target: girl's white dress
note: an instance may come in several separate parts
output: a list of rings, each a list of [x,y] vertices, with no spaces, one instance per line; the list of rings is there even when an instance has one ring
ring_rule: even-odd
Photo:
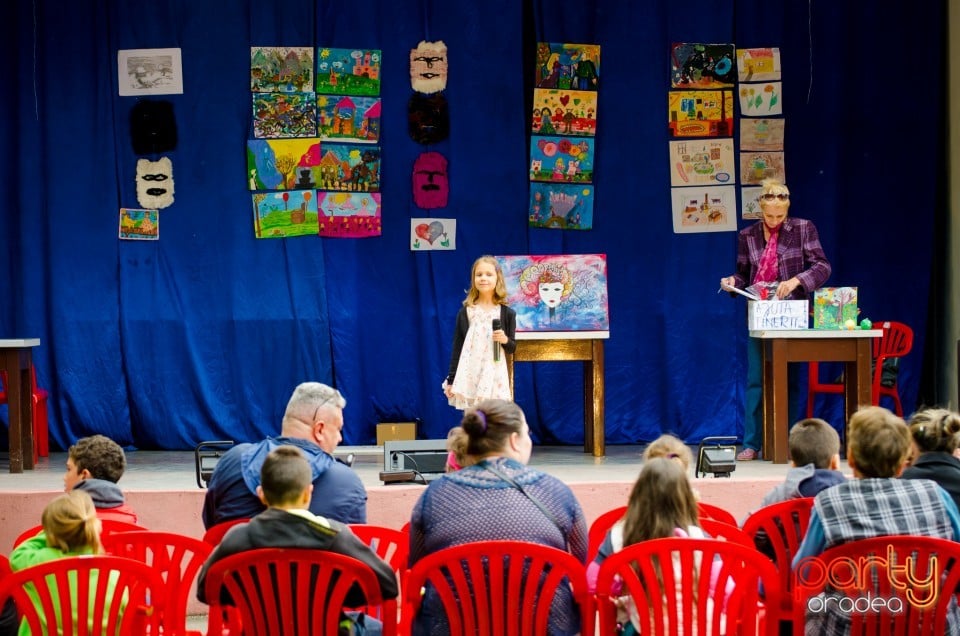
[[[491,398],[512,400],[506,363],[506,354],[501,348],[499,360],[495,362],[492,335],[492,321],[500,318],[500,305],[484,309],[476,305],[466,306],[470,326],[465,337],[452,387],[453,396],[448,400],[450,405],[461,410],[475,406],[480,400]]]

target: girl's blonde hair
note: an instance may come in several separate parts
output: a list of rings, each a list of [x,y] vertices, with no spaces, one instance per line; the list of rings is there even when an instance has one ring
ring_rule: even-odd
[[[644,464],[651,459],[660,457],[677,460],[682,466],[685,472],[689,472],[690,467],[693,462],[692,454],[689,449],[682,440],[670,434],[664,434],[649,444],[644,450],[642,457]]]
[[[479,291],[475,285],[475,276],[477,267],[482,263],[492,264],[496,272],[496,282],[493,295],[493,300],[495,304],[506,304],[507,294],[505,280],[499,263],[492,255],[485,255],[477,258],[471,269],[470,280],[470,286],[465,299],[462,305],[475,305],[479,298]]]
[[[625,547],[642,541],[673,536],[676,528],[686,529],[691,526],[699,525],[698,505],[689,480],[681,463],[664,457],[650,459],[644,464],[630,495],[626,514],[624,518],[623,543]]]
[[[96,510],[89,494],[79,490],[74,490],[53,499],[44,509],[41,520],[48,546],[70,553],[89,548],[96,554],[104,552],[100,541],[100,522],[96,515]]]

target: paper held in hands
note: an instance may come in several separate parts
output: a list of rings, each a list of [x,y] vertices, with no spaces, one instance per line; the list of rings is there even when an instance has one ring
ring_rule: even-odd
[[[735,287],[731,287],[725,288],[721,287],[718,291],[718,293],[722,291],[729,291],[743,296],[751,300],[760,300],[760,297],[747,291],[741,290]]]

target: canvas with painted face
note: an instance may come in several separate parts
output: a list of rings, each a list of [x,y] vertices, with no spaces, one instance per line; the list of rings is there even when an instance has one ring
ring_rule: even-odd
[[[605,254],[587,254],[583,255],[537,255],[497,256],[507,286],[508,304],[517,312],[517,332],[582,332],[609,331],[608,297]]]

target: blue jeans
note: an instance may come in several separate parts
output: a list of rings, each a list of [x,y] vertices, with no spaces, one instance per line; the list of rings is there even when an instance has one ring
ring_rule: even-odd
[[[745,396],[745,409],[743,447],[759,451],[763,444],[763,340],[748,337],[747,348],[748,346],[747,384]],[[799,379],[799,370],[796,363],[788,364],[788,381],[789,427],[800,419],[801,409],[803,400],[798,389]]]

